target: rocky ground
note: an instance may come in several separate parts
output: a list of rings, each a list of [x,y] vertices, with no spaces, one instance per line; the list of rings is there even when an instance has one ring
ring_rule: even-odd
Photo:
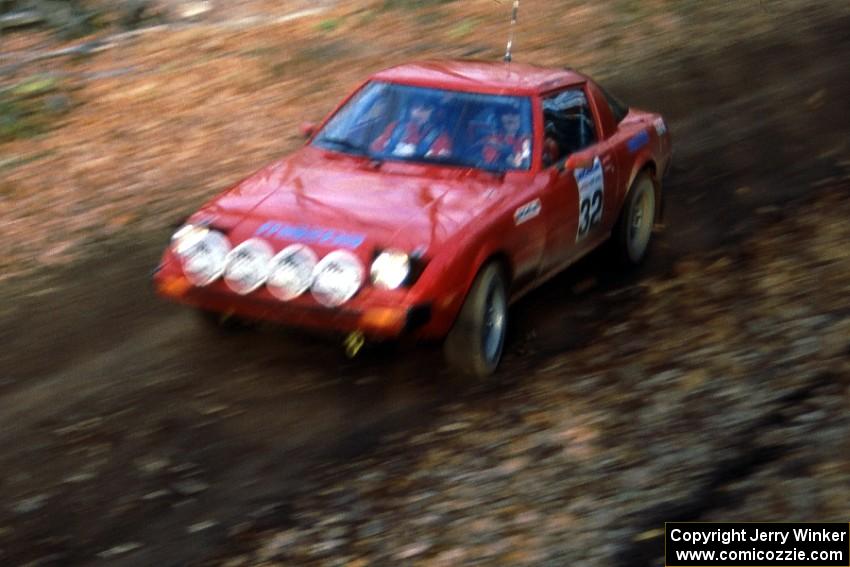
[[[214,9],[202,17],[126,34],[114,30],[62,44],[50,31],[2,32],[0,55],[0,108],[17,119],[0,145],[0,234],[6,245],[0,266],[0,560],[3,564],[240,565],[328,564],[660,565],[664,520],[847,520],[850,356],[850,226],[848,119],[850,14],[845,3],[781,1],[740,6],[701,2],[524,3],[518,59],[579,66],[600,78],[630,102],[666,113],[676,142],[676,168],[667,183],[668,215],[647,266],[635,275],[613,272],[600,254],[583,262],[514,306],[507,354],[497,387],[469,390],[437,364],[438,348],[401,346],[371,349],[350,362],[332,341],[271,328],[225,338],[208,332],[187,312],[154,299],[146,281],[175,218],[207,196],[297,144],[296,125],[302,118],[318,118],[365,73],[398,60],[431,56],[499,57],[507,2],[351,2],[286,21],[306,3],[239,3],[239,14]]]

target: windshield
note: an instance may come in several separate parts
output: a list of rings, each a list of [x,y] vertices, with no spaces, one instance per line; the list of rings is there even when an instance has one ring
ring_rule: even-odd
[[[478,94],[377,82],[370,82],[351,99],[329,121],[313,141],[315,146],[339,152],[365,156],[378,160],[396,160],[473,167],[497,171],[530,169],[532,150],[531,104],[527,97]]]

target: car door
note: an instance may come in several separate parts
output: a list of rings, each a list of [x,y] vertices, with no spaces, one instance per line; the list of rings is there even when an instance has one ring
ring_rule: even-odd
[[[543,163],[552,176],[550,188],[558,205],[550,218],[552,224],[547,245],[547,265],[554,267],[569,263],[605,238],[613,222],[613,207],[616,202],[616,178],[617,172],[614,149],[599,139],[599,128],[583,85],[574,85],[543,96],[542,105],[544,131],[543,150]]]
[[[586,90],[594,115],[597,135],[599,140],[594,149],[597,155],[601,157],[605,179],[604,208],[604,218],[601,226],[605,235],[609,234],[616,223],[625,190],[624,184],[628,181],[622,173],[629,170],[627,163],[630,151],[627,147],[626,140],[619,133],[618,125],[628,108],[620,108],[620,118],[616,119],[612,108],[605,93],[597,84],[590,81],[586,85]],[[640,143],[639,139],[633,143]]]

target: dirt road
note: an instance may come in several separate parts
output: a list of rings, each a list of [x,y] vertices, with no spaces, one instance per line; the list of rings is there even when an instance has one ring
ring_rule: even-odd
[[[637,284],[649,277],[663,278],[683,260],[719,249],[734,250],[768,215],[795,215],[784,203],[809,193],[826,178],[846,179],[848,114],[843,111],[850,96],[850,21],[837,21],[818,38],[791,47],[752,40],[716,53],[688,54],[676,75],[656,76],[652,64],[614,80],[614,89],[632,103],[668,114],[677,145],[676,168],[668,184],[667,229],[656,244],[651,262],[638,275],[611,274],[599,258],[591,258],[515,306],[504,374],[509,384],[495,392],[470,392],[458,387],[442,368],[437,348],[403,346],[370,350],[352,362],[333,341],[269,328],[221,337],[200,325],[192,313],[154,299],[146,276],[155,264],[167,230],[105,245],[99,257],[45,276],[45,293],[2,308],[0,364],[0,561],[4,564],[62,564],[180,565],[228,555],[255,541],[255,534],[305,521],[291,515],[293,499],[321,488],[316,479],[345,482],[348,461],[381,457],[381,449],[411,435],[426,435],[432,424],[452,423],[451,414],[471,407],[498,408],[500,415],[522,411],[524,393],[542,371],[563,356],[590,346],[616,352],[622,338],[610,331],[627,320],[639,325],[644,298]],[[710,445],[702,445],[698,464],[683,469],[683,485],[701,486],[706,474],[721,483],[751,474],[754,464],[739,456],[717,468],[725,453],[722,443],[714,455]],[[657,509],[663,499],[648,490],[627,530],[646,529],[667,517]],[[650,565],[655,552],[639,546],[610,551],[623,564]],[[617,484],[639,486],[650,469],[624,466],[608,475]],[[705,513],[693,495],[679,508],[667,501],[671,516],[692,519]],[[770,426],[774,410],[736,417],[734,403],[727,418]],[[614,415],[623,408],[602,405],[593,411]],[[802,393],[822,386],[820,382],[799,383]],[[606,370],[630,374],[613,359]]]

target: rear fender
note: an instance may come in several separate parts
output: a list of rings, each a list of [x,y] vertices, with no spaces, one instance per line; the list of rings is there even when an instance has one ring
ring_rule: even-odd
[[[655,200],[655,215],[656,223],[662,223],[664,210],[662,188],[657,173],[657,166],[650,153],[645,151],[635,159],[634,165],[630,172],[623,200],[621,204],[621,208],[624,206],[634,185],[635,180],[641,173],[646,172],[649,176],[654,186]]]

